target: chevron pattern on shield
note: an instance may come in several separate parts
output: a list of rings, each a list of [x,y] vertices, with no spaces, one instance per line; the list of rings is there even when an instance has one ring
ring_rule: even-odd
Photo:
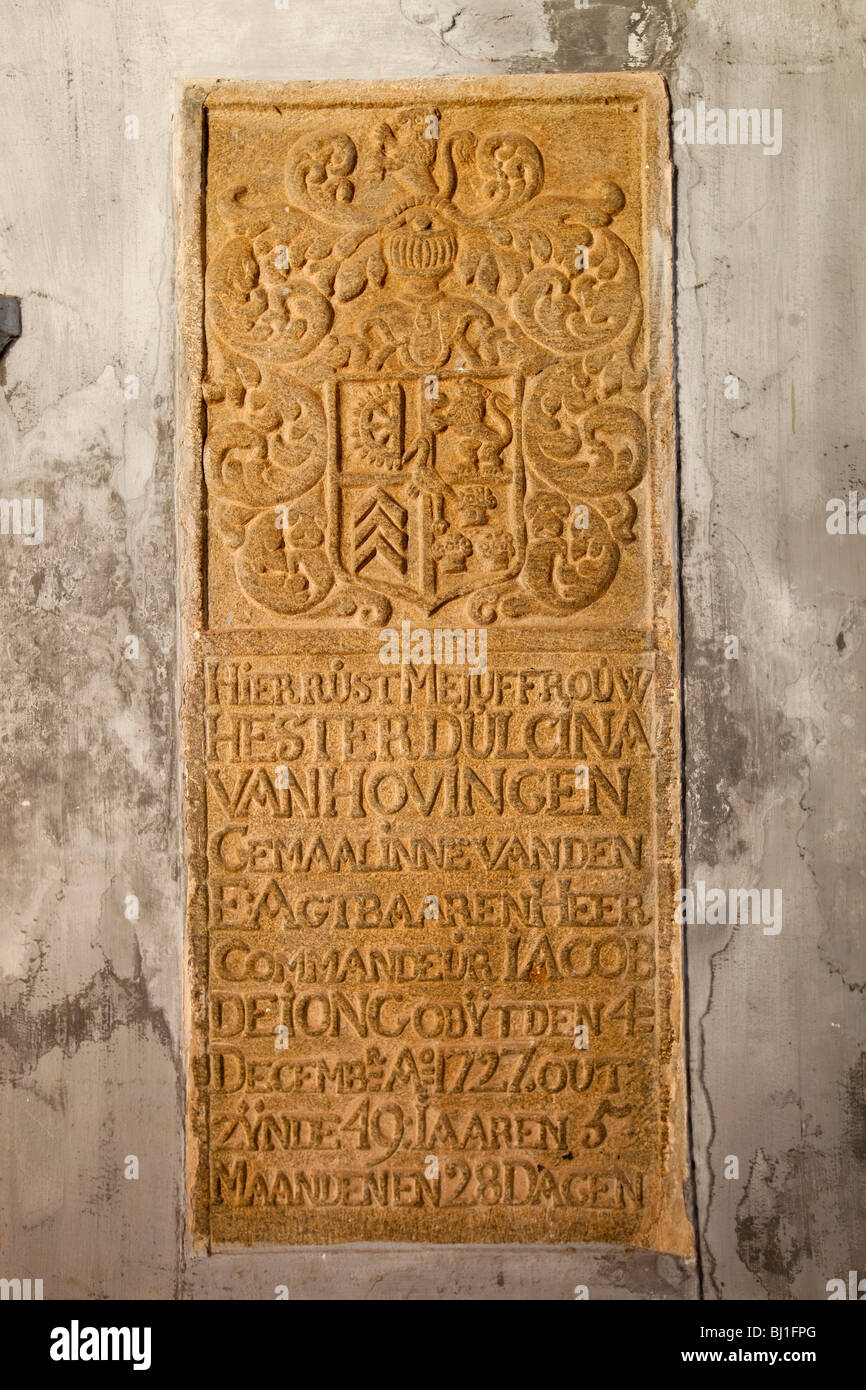
[[[399,577],[406,573],[409,537],[408,526],[408,512],[383,488],[378,488],[373,492],[362,496],[352,520],[353,573],[363,576],[364,568],[380,558],[385,566],[390,566]]]

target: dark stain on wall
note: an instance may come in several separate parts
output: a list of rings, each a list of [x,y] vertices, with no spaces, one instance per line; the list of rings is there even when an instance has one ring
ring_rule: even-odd
[[[149,1028],[172,1057],[175,1050],[169,1027],[163,1013],[150,1004],[144,979],[140,974],[134,979],[120,979],[108,963],[76,994],[40,1009],[33,1008],[34,978],[40,968],[40,963],[13,1004],[0,1008],[0,1081],[22,1077],[35,1068],[42,1056],[56,1048],[69,1057],[87,1042],[107,1042],[117,1029],[126,1027]]]
[[[801,1147],[792,1147],[777,1158],[771,1159],[760,1149],[752,1159],[744,1193],[737,1208],[736,1221],[736,1240],[739,1257],[773,1299],[789,1299],[793,1297],[792,1287],[794,1278],[806,1259],[812,1257],[811,1214],[814,1208],[819,1176],[816,1170],[816,1156]]]

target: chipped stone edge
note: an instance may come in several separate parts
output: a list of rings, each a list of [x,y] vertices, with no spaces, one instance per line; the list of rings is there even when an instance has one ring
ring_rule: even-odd
[[[381,104],[412,100],[434,88],[439,99],[470,98],[478,78],[455,77],[370,83],[362,81],[237,82],[226,80],[178,80],[175,91],[174,191],[177,250],[176,313],[176,429],[177,543],[180,672],[181,784],[187,888],[184,946],[184,1057],[187,1094],[186,1173],[188,1228],[193,1250],[211,1252],[208,1156],[208,1091],[198,1080],[206,1067],[208,953],[207,944],[207,871],[200,721],[195,716],[203,701],[201,665],[197,648],[206,597],[206,501],[203,476],[204,409],[201,387],[205,367],[203,213],[207,106],[304,104],[330,108],[336,101]],[[644,178],[642,268],[648,288],[647,362],[649,374],[650,459],[658,462],[649,475],[651,502],[652,594],[656,638],[657,712],[663,728],[657,744],[656,856],[659,1047],[662,1178],[658,1219],[644,1230],[640,1247],[666,1255],[695,1257],[694,1231],[685,1206],[689,1186],[683,939],[674,921],[674,903],[682,880],[679,601],[676,579],[678,509],[674,403],[672,195],[668,92],[661,73],[613,73],[487,77],[484,84],[512,100],[572,100],[576,82],[586,100],[597,86],[600,100],[613,82],[624,98],[643,98],[645,165],[657,158],[660,176],[651,202],[651,184]],[[192,187],[202,190],[198,198],[187,195]],[[628,1245],[610,1245],[607,1249],[626,1251]]]
[[[670,102],[662,74],[642,74],[641,83],[649,89],[644,106],[646,164],[658,160],[660,175],[651,201],[651,187],[644,183],[643,256],[648,312],[648,341],[650,460],[656,461],[649,474],[652,503],[652,585],[655,625],[657,689],[657,823],[656,828],[659,1057],[663,1104],[661,1123],[667,1135],[662,1150],[662,1196],[657,1223],[646,1233],[649,1247],[674,1255],[695,1257],[695,1233],[686,1207],[691,1203],[692,1174],[689,1160],[685,1020],[685,963],[683,932],[673,919],[682,879],[682,778],[680,649],[681,635],[678,575],[679,518],[675,418],[673,243],[673,170],[670,141]]]
[[[199,725],[194,712],[203,702],[203,684],[198,649],[205,597],[206,509],[202,463],[205,418],[201,386],[205,365],[204,329],[203,168],[206,146],[204,110],[210,84],[179,82],[175,88],[174,121],[174,186],[176,253],[176,514],[181,765],[180,770],[186,897],[183,961],[184,1080],[186,1105],[186,1175],[188,1232],[194,1250],[209,1250],[208,1169],[207,1143],[208,1090],[201,1082],[206,1064],[207,1008],[207,865],[204,826],[205,795]],[[193,187],[200,190],[199,197],[188,194]]]

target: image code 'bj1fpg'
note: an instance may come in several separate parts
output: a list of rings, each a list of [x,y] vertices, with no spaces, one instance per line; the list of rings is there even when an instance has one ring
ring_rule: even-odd
[[[181,348],[178,519],[181,576],[188,895],[189,1180],[194,1234],[205,1245],[366,1240],[626,1243],[678,1254],[693,1250],[683,1191],[686,1170],[680,943],[673,907],[680,880],[678,619],[676,605],[668,104],[661,77],[646,75],[357,84],[229,85],[184,88],[177,155]]]

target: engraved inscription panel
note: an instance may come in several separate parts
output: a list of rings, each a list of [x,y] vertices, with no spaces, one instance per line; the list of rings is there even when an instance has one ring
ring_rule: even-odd
[[[679,843],[668,176],[664,90],[658,77],[475,80],[366,86],[225,87],[188,97],[181,155],[181,303],[186,411],[180,481],[189,886],[190,1178],[193,1230],[204,1242],[321,1243],[357,1240],[619,1242],[687,1253],[679,939],[673,918]],[[183,184],[203,163],[205,194]]]

